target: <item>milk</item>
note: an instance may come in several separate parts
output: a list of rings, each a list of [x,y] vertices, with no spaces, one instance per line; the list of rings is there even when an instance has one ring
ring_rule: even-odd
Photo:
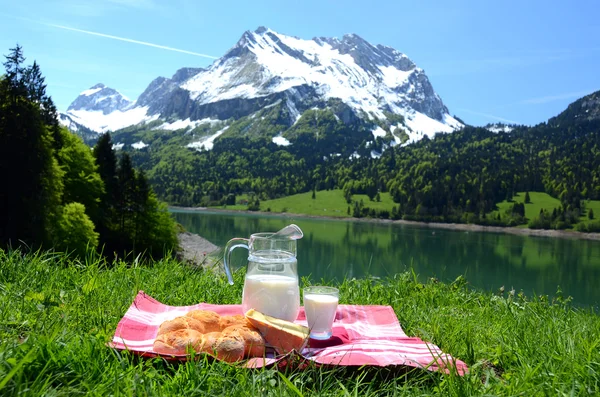
[[[300,299],[298,281],[296,277],[278,275],[276,274],[257,274],[255,275],[247,275],[245,279],[242,301],[242,307],[245,312],[252,308],[264,314],[274,317],[289,321],[296,320],[300,306]]]
[[[317,294],[304,294],[304,305],[308,326],[311,332],[311,337],[316,338],[322,337],[327,338],[331,336],[332,326],[335,316],[338,304],[338,297],[333,295]]]

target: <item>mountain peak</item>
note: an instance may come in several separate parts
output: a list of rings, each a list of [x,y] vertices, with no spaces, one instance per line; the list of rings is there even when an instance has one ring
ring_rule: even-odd
[[[572,103],[563,112],[547,121],[551,125],[558,126],[562,124],[576,124],[588,121],[600,120],[600,91],[596,91],[581,98]]]
[[[102,83],[98,83],[90,88],[80,93],[80,94],[70,105],[66,111],[100,111],[105,115],[117,110],[124,110],[132,105],[134,103],[114,89],[106,86]]]
[[[367,125],[388,123],[391,136],[395,128],[405,128],[415,134],[453,131],[462,124],[450,116],[440,97],[435,93],[425,73],[405,55],[390,47],[372,44],[357,34],[351,33],[338,38],[325,38],[304,39],[279,33],[261,25],[254,30],[245,31],[235,45],[223,56],[206,69],[182,68],[170,78],[160,77],[152,81],[134,105],[124,100],[118,92],[102,85],[97,85],[86,91],[68,109],[101,110],[106,114],[114,110],[139,111],[139,116],[160,118],[166,120],[189,120],[187,124],[206,119],[217,120],[238,119],[281,104],[279,120],[288,127],[294,125],[305,111],[312,109],[333,109],[344,123],[361,119]],[[113,102],[105,102],[109,97]]]

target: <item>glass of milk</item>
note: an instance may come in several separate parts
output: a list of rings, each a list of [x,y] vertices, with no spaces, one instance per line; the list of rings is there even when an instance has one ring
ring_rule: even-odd
[[[322,340],[329,339],[332,335],[332,326],[334,321],[339,300],[339,289],[327,286],[311,286],[303,288],[303,298],[306,318],[310,332],[310,338]]]

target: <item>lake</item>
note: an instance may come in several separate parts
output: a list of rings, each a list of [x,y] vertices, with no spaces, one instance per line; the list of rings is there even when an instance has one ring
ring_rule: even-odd
[[[231,213],[203,211],[191,211],[175,209],[171,211],[175,219],[189,231],[198,234],[221,247],[232,237],[247,237],[256,232],[276,231],[290,223],[296,223],[304,232],[304,238],[298,241],[298,273],[314,280],[338,281],[344,278],[384,277],[413,269],[421,281],[434,277],[444,282],[451,282],[462,274],[473,288],[486,291],[496,291],[504,285],[506,293],[513,288],[518,292],[522,290],[527,296],[544,294],[554,296],[559,286],[565,296],[572,296],[576,305],[597,307],[600,302],[600,241],[526,236],[508,234],[458,231],[388,223],[306,218],[245,213]],[[237,266],[244,266],[247,250],[239,249],[234,251],[232,262]]]

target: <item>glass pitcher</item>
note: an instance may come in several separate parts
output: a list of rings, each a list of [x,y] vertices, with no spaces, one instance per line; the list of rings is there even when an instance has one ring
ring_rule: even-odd
[[[245,278],[242,299],[242,308],[244,312],[252,308],[264,314],[289,321],[296,320],[300,306],[300,297],[296,255],[297,251],[296,236],[283,235],[279,233],[257,233],[251,235],[249,239],[241,238],[233,238],[226,244],[224,254],[224,264],[229,283],[234,284],[230,268],[230,256],[233,249],[242,247],[248,249],[248,267]]]

